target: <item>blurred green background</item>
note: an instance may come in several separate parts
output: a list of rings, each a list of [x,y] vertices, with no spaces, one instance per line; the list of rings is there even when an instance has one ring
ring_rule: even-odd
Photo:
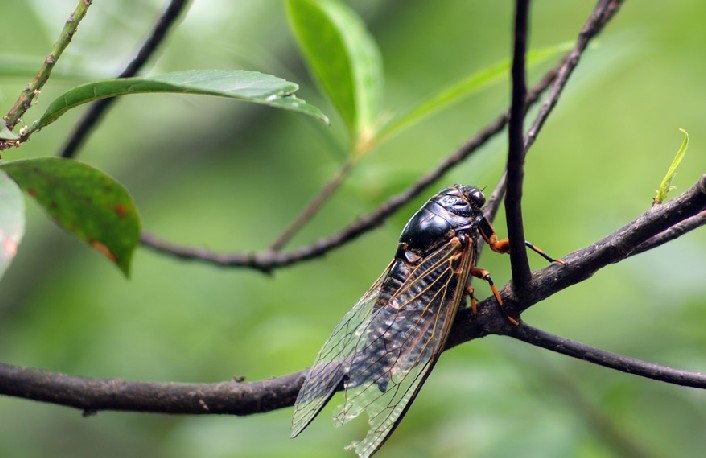
[[[322,258],[266,274],[177,261],[140,249],[129,282],[101,257],[52,224],[29,200],[29,222],[19,254],[0,284],[0,361],[90,377],[213,383],[241,374],[251,381],[286,374],[308,366],[333,327],[386,266],[404,223],[423,199],[410,204],[378,230]],[[673,184],[682,192],[706,171],[705,2],[684,0],[671,2],[628,2],[582,63],[528,158],[524,204],[527,238],[558,257],[598,240],[648,209],[655,191],[682,139],[679,126],[691,133],[691,146]],[[122,99],[87,143],[79,158],[115,176],[130,189],[141,211],[144,228],[172,241],[223,251],[263,250],[338,168],[346,156],[340,123],[329,128],[296,114],[214,98],[142,94]],[[573,360],[505,338],[488,337],[446,352],[400,427],[379,454],[386,457],[525,457],[700,456],[706,447],[706,392],[642,379]],[[663,247],[602,270],[592,278],[533,307],[524,318],[534,326],[611,351],[683,369],[706,371],[706,233],[701,229]],[[291,408],[248,418],[173,416],[103,412],[88,419],[72,409],[0,397],[0,456],[301,457],[354,456],[342,447],[366,434],[365,422],[334,429],[329,408],[297,440],[289,440]],[[511,2],[367,0],[352,2],[379,43],[385,63],[385,110],[400,113],[446,85],[507,57],[510,46]],[[196,1],[149,72],[204,68],[261,70],[301,83],[300,96],[332,113],[304,71],[280,1],[246,0],[235,1]],[[506,107],[509,91],[505,81],[404,132],[364,159],[339,193],[291,244],[298,247],[338,230],[426,172]],[[95,3],[36,106],[23,120],[33,122],[55,95],[84,80],[116,74],[137,49],[165,2],[128,0]],[[3,2],[0,56],[34,56],[26,67],[0,63],[0,102],[5,113],[45,55],[75,3],[70,0]],[[531,47],[544,47],[573,40],[594,3],[546,0],[533,4]],[[493,188],[502,170],[505,135],[498,137],[427,192],[457,182]],[[24,148],[4,152],[4,160],[54,155],[81,113],[76,109],[34,137]],[[502,286],[509,278],[509,259],[486,251],[480,262]],[[534,268],[544,267],[543,260],[530,256]],[[505,235],[503,219],[495,225]]]

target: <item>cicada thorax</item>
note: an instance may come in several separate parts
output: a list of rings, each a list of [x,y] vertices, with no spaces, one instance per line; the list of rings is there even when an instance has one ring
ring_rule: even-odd
[[[471,267],[475,261],[475,244],[478,237],[478,222],[483,213],[460,192],[470,188],[460,190],[449,188],[450,193],[439,193],[429,201],[410,219],[401,235],[396,254],[387,276],[382,282],[370,323],[365,329],[364,344],[355,354],[350,365],[345,368],[346,378],[343,387],[348,388],[374,382],[383,393],[390,380],[398,374],[403,374],[421,361],[430,361],[433,352],[439,352],[438,339],[445,339],[446,329],[440,329],[439,317],[448,312],[440,309],[452,307],[454,313],[459,301],[458,293],[465,285]]]

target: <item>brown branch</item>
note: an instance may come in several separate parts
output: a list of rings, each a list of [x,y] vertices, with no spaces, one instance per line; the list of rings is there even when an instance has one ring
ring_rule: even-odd
[[[155,53],[159,46],[164,40],[171,27],[175,25],[182,12],[186,10],[190,0],[172,0],[154,26],[150,35],[132,60],[116,78],[127,78],[135,76]],[[65,158],[71,158],[76,156],[77,152],[107,111],[118,98],[112,97],[93,102],[79,121],[58,155]]]
[[[662,245],[681,236],[682,235],[706,224],[706,211],[697,214],[674,225],[644,242],[640,244],[631,251],[627,256],[633,256],[644,252]]]
[[[526,87],[526,68],[525,64],[528,38],[529,6],[529,0],[516,0],[515,5],[514,40],[511,73],[511,104],[508,128],[507,183],[507,193],[504,200],[510,247],[510,252],[513,287],[516,295],[520,298],[524,297],[526,290],[529,286],[531,275],[527,254],[524,244],[524,231],[521,204],[523,186],[525,150],[524,145],[524,126]]]
[[[588,346],[584,344],[548,333],[525,324],[519,327],[514,326],[512,331],[506,335],[533,345],[595,364],[627,373],[682,386],[696,388],[706,388],[706,374],[675,369],[608,352]]]
[[[0,363],[0,394],[8,395],[78,408],[90,413],[100,410],[108,410],[202,414],[225,413],[244,415],[272,410],[292,405],[304,375],[304,371],[274,379],[250,383],[225,382],[214,384],[167,384],[81,378],[34,369],[24,369]],[[507,307],[521,311],[567,287],[588,278],[599,269],[630,256],[631,249],[706,210],[706,174],[694,186],[678,197],[664,204],[652,208],[622,228],[598,242],[564,257],[567,265],[553,265],[534,273],[527,302],[518,303],[510,287],[505,286],[500,293]],[[498,309],[494,299],[490,298],[478,303],[478,314],[473,316],[469,309],[461,310],[457,316],[447,343],[447,348],[493,333],[510,336],[546,348],[619,370],[683,386],[704,387],[704,374],[676,370],[615,355],[529,328],[519,329],[510,323]]]
[[[22,368],[0,363],[0,394],[81,409],[87,416],[101,410],[128,411],[178,414],[220,414],[247,415],[258,412],[265,412],[293,405],[305,373],[299,372],[274,379],[245,383],[235,380],[211,384],[160,383],[84,378],[30,368]]]

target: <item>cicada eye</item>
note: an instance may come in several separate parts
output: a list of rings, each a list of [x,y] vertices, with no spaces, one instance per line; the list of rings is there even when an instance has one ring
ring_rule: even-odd
[[[476,188],[471,188],[468,194],[472,204],[476,207],[481,208],[485,205],[485,197],[483,193],[480,189]]]

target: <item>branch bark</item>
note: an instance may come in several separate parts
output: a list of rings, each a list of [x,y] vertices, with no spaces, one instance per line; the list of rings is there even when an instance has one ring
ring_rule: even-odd
[[[675,369],[608,352],[591,347],[584,344],[554,335],[527,325],[523,325],[514,329],[507,335],[535,346],[543,348],[578,359],[626,373],[681,386],[696,388],[706,388],[706,374]]]
[[[211,384],[159,383],[104,379],[84,378],[30,368],[23,368],[0,363],[0,393],[7,395],[80,409],[88,416],[102,410],[145,412],[179,414],[221,414],[244,415],[260,412],[265,412],[293,405],[305,373],[302,371],[278,378],[249,383],[245,383],[234,380]]]

